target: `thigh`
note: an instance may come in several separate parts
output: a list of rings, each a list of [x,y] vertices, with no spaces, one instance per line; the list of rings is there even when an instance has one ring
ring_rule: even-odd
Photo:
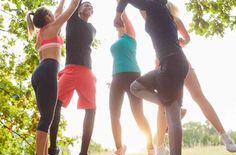
[[[79,74],[76,74],[75,79],[76,77],[76,81],[75,84],[76,90],[79,96],[78,107],[79,108],[95,108],[96,106],[96,79],[92,72],[88,69],[86,70],[79,70]]]
[[[41,115],[47,114],[49,112],[53,112],[56,104],[57,98],[57,77],[56,75],[52,77],[47,77],[47,79],[41,79],[36,88],[36,97],[39,110]]]
[[[120,81],[115,79],[115,81],[113,78],[110,88],[109,102],[110,110],[116,112],[120,113],[120,111],[124,97],[125,90],[121,84],[121,82]]]
[[[151,71],[143,75],[137,79],[137,83],[138,82],[141,84],[145,87],[151,90],[158,89],[158,85],[157,81],[158,82],[157,78],[159,77],[156,77],[160,74],[160,70],[155,70]]]
[[[58,99],[62,102],[62,106],[66,107],[69,103],[73,95],[74,90],[75,88],[75,84],[74,79],[72,74],[66,74],[68,73],[64,70],[58,73],[60,74],[60,75],[58,83]]]

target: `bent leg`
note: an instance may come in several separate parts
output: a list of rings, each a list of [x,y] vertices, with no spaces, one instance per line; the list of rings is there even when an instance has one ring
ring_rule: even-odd
[[[132,92],[128,91],[128,95],[130,102],[131,109],[134,117],[138,126],[140,129],[145,135],[147,144],[147,148],[148,150],[152,150],[153,149],[152,136],[151,130],[148,122],[145,116],[144,115],[143,108],[143,104],[141,99],[139,98],[138,98],[132,94],[130,93]]]
[[[163,106],[159,106],[158,112],[157,125],[157,146],[160,146],[164,144],[165,142],[165,135],[167,127],[166,117],[165,112],[165,107]]]
[[[136,80],[130,85],[130,89],[131,93],[138,97],[146,100],[153,103],[160,104],[161,102],[157,94],[158,93],[153,90],[149,89],[144,86],[139,82]]]

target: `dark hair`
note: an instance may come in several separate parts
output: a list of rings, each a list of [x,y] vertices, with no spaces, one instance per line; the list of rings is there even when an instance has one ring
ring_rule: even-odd
[[[50,14],[49,13],[49,10],[44,7],[40,7],[34,12],[32,11],[28,13],[26,18],[28,27],[27,27],[28,29],[29,39],[31,38],[34,31],[35,31],[35,27],[40,28],[44,27],[47,24],[45,19],[46,15]],[[33,21],[31,17],[31,16],[33,16]]]
[[[49,13],[49,10],[47,8],[43,7],[39,7],[35,12],[34,14],[33,21],[34,26],[38,28],[42,28],[43,27],[47,24],[45,19],[46,15],[50,14]]]
[[[90,3],[92,2],[86,1],[83,2],[79,5],[81,6],[86,3],[92,4]]]

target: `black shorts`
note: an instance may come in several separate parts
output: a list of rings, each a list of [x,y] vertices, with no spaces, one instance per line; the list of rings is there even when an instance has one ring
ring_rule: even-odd
[[[151,91],[156,91],[160,99],[163,104],[167,105],[171,103],[175,100],[182,100],[184,80],[187,74],[189,67],[188,62],[184,54],[182,53],[178,53],[180,54],[173,55],[165,59],[162,63],[160,69],[155,70],[151,71],[137,79],[138,82]]]

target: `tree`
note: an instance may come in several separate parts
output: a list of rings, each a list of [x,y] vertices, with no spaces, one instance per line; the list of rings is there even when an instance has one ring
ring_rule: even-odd
[[[39,63],[37,53],[34,48],[35,40],[29,41],[27,36],[26,15],[27,12],[36,8],[44,3],[44,5],[53,5],[56,3],[52,0],[45,1],[41,0],[1,0],[0,4],[1,8],[0,21],[0,72],[0,134],[0,154],[8,154],[15,155],[22,154],[23,150],[27,154],[34,154],[35,136],[36,127],[39,117],[38,111],[36,105],[35,96],[32,89],[30,81],[31,75],[33,71],[38,64]],[[66,122],[62,120],[59,135],[60,144],[68,145],[73,143],[74,139],[62,136],[62,132],[65,128]]]
[[[193,13],[192,21],[190,24],[190,32],[194,32],[199,35],[207,37],[216,35],[219,36],[223,37],[226,30],[229,29],[234,30],[236,26],[236,17],[235,13],[233,14],[235,11],[236,7],[236,1],[234,0],[190,0],[187,4],[186,2],[187,11],[189,11]]]
[[[215,130],[209,122],[206,122],[206,124],[202,124],[199,122],[188,122],[183,125],[183,145],[186,147],[202,146],[206,146],[219,145],[219,140],[217,131]]]
[[[16,155],[24,153],[29,154],[34,154],[35,136],[36,127],[39,117],[38,109],[37,109],[35,97],[30,81],[32,72],[39,63],[37,53],[35,49],[35,37],[32,41],[28,40],[28,36],[26,22],[26,13],[42,5],[50,6],[55,5],[55,0],[49,0],[46,1],[42,0],[1,0],[0,3],[0,52],[0,134],[0,154],[7,154]],[[67,151],[68,145],[72,145],[78,139],[77,137],[71,138],[63,136],[62,133],[66,126],[66,121],[62,118],[60,125],[59,135],[58,137],[59,145]],[[100,41],[96,39],[92,45],[95,49],[100,45]]]

